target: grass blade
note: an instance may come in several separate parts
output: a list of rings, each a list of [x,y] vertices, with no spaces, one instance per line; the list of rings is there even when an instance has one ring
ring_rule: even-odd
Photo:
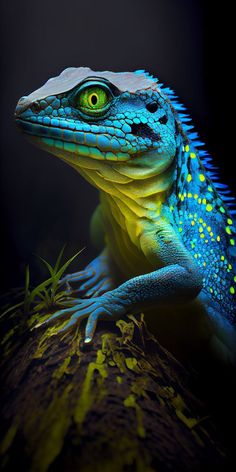
[[[52,286],[52,290],[56,291],[55,290],[55,289],[60,279],[65,271],[68,267],[75,259],[85,248],[83,248],[79,251],[73,256],[59,269],[54,277],[53,283]]]
[[[56,263],[54,267],[54,273],[56,274],[59,268],[61,261],[63,255],[66,247],[66,244],[64,244],[62,248],[56,261]]]
[[[51,276],[52,278],[54,274],[54,269],[45,259],[38,255],[35,255],[36,257],[42,261],[47,268]]]

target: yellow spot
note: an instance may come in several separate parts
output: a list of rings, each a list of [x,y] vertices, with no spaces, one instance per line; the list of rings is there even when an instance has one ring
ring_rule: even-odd
[[[194,258],[198,258],[198,254],[194,254]]]
[[[207,228],[208,232],[211,232],[211,227],[209,225]]]
[[[201,198],[198,198],[198,203],[201,204],[202,200]]]
[[[202,203],[206,205],[207,202],[205,197],[202,201]]]
[[[181,196],[181,201],[184,201],[184,195]]]
[[[170,211],[173,212],[174,210],[174,206],[172,204],[170,207]]]
[[[203,223],[203,227],[206,227],[207,226],[205,222]]]
[[[201,218],[199,218],[199,223],[203,223],[203,219]]]
[[[190,154],[190,158],[194,159],[195,157],[196,159],[196,154],[192,152]]]
[[[203,262],[203,266],[206,267],[206,262]]]
[[[178,197],[181,199],[182,194],[180,193],[179,192]]]
[[[199,174],[199,178],[201,182],[204,182],[205,180],[205,176],[203,174]]]
[[[187,176],[187,182],[191,182],[192,178],[192,176],[193,175],[189,174]]]
[[[223,256],[221,256],[221,261],[224,261],[225,259],[225,257]]]
[[[189,145],[186,145],[185,147],[185,151],[188,152],[189,152],[190,148]]]
[[[195,221],[193,221],[195,220],[191,221],[191,225],[194,226],[195,225]]]
[[[227,221],[228,224],[231,225],[233,224],[233,221],[229,218]]]
[[[208,190],[211,192],[213,192],[213,191],[212,187],[208,186]]]
[[[206,236],[202,233],[200,236],[201,239],[202,237],[202,239]]]
[[[219,243],[220,240],[220,236],[216,236],[218,237],[216,238]]]
[[[180,227],[179,230],[180,233],[184,230]]]
[[[200,225],[199,230],[199,232],[202,233],[203,231],[203,229]]]
[[[192,198],[192,193],[188,193],[187,197],[188,195],[188,198]]]
[[[213,232],[210,232],[210,236],[213,237]]]
[[[226,228],[226,233],[230,235],[232,234],[231,231],[230,227],[228,225]]]
[[[233,265],[229,264],[228,265],[229,270],[232,270],[232,266]]]
[[[198,198],[198,194],[194,194],[194,199],[197,199]]]
[[[229,291],[230,291],[231,294],[234,294],[235,292],[235,288],[231,286]]]
[[[206,211],[210,212],[210,210],[211,212],[213,208],[212,205],[208,204],[206,206]]]
[[[234,239],[230,239],[230,243],[233,247],[235,244],[235,240]]]

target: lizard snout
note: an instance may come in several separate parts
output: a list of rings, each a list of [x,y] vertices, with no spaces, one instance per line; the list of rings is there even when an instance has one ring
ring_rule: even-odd
[[[24,111],[28,108],[30,104],[27,96],[22,96],[19,100],[18,102],[15,110],[14,115],[15,118],[19,118],[23,111]]]

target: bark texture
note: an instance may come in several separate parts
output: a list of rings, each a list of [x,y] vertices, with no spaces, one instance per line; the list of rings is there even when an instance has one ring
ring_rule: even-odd
[[[5,334],[2,341],[2,378],[3,396],[1,401],[2,409],[2,441],[1,446],[2,466],[4,471],[20,469],[26,472],[68,472],[72,471],[87,472],[123,472],[134,471],[138,472],[227,470],[227,460],[212,420],[203,404],[197,400],[191,392],[190,375],[157,341],[147,330],[142,316],[130,316],[115,323],[99,323],[93,346],[85,349],[81,347],[83,326],[57,335],[57,325],[31,330],[27,321],[19,312],[11,316],[5,326]]]

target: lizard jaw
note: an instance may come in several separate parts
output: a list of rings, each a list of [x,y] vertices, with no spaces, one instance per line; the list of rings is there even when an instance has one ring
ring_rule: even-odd
[[[23,133],[25,133],[30,141],[34,144],[62,158],[63,152],[66,157],[70,154],[74,157],[84,156],[99,160],[122,162],[128,160],[132,157],[129,153],[115,150],[110,140],[104,134],[96,135],[95,140],[93,134],[80,131],[74,131],[57,127],[47,126],[43,124],[34,123],[28,120],[17,118],[16,123]]]

